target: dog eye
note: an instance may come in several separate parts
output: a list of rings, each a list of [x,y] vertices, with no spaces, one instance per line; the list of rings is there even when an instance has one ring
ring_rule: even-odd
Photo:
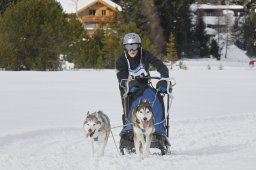
[[[142,111],[139,112],[142,113]]]
[[[93,124],[94,127],[96,124]]]
[[[86,124],[89,126],[89,123]]]

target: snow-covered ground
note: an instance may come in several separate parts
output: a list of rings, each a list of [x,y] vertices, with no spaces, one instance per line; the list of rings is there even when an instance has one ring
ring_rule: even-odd
[[[212,59],[196,60],[181,60],[187,66],[187,70],[180,70],[177,66],[169,73],[178,82],[173,91],[174,98],[170,115],[170,137],[172,154],[163,156],[155,154],[156,150],[151,150],[151,156],[141,161],[137,161],[134,154],[121,156],[115,146],[114,141],[111,137],[106,148],[105,157],[96,159],[91,159],[82,126],[87,111],[94,111],[101,110],[109,116],[113,126],[122,125],[121,118],[122,110],[115,70],[88,70],[53,72],[14,72],[0,71],[0,170],[103,170],[107,169],[116,170],[153,170],[160,169],[183,170],[254,170],[256,166],[256,106],[255,102],[256,96],[256,69],[248,67],[248,59],[242,51],[233,46],[229,46],[227,57],[218,62]],[[78,2],[78,10],[92,0],[58,0],[63,6],[64,11],[68,13],[77,11],[75,2]],[[120,128],[115,128],[112,133],[118,145]],[[152,75],[158,75],[155,71]]]
[[[189,70],[170,69],[171,76],[178,82],[173,91],[174,98],[170,116],[170,137],[172,154],[163,156],[152,153],[156,151],[151,149],[152,155],[142,161],[137,161],[134,155],[120,156],[111,137],[106,148],[106,154],[104,158],[98,159],[90,159],[88,146],[82,129],[82,125],[86,112],[101,110],[110,116],[112,126],[121,125],[121,115],[122,111],[115,70],[92,70],[49,72],[12,72],[0,71],[0,170],[87,170],[91,169],[132,170],[143,169],[152,170],[161,169],[184,170],[217,170],[254,170],[256,165],[256,107],[255,103],[256,93],[256,68],[249,68],[246,61],[235,62],[206,60],[200,61],[184,60]],[[119,144],[119,133],[121,129],[113,129],[115,140]],[[218,69],[219,64],[223,64],[223,70]],[[211,70],[206,69],[208,64],[212,65]],[[152,75],[159,75],[154,71]]]

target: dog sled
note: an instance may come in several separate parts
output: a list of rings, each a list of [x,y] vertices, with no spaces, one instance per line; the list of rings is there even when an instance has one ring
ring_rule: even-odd
[[[156,90],[157,88],[153,86],[152,79],[163,80],[159,77],[144,77],[138,79],[145,79],[147,82],[145,86],[140,88],[140,94],[128,94],[130,84],[129,80],[121,80],[121,86],[125,92],[123,96],[124,108],[123,122],[124,126],[120,134],[120,144],[119,148],[122,155],[131,153],[135,152],[134,143],[133,138],[134,138],[132,125],[131,120],[132,113],[141,100],[149,100],[151,104],[152,109],[154,116],[154,125],[155,131],[153,134],[152,142],[151,143],[150,148],[155,148],[160,150],[162,155],[170,154],[170,147],[171,145],[168,139],[169,135],[169,115],[172,99],[172,87],[176,84],[174,79],[164,79],[166,83],[165,84],[167,91],[166,93],[160,93]]]

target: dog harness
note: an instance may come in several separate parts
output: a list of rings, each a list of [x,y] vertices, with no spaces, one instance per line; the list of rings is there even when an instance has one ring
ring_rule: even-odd
[[[94,141],[98,141],[98,136],[92,139],[94,139]]]

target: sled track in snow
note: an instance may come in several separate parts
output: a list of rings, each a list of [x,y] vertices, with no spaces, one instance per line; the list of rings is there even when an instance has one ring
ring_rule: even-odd
[[[254,144],[256,140],[256,125],[255,123],[256,119],[256,114],[248,114],[236,116],[229,116],[217,118],[210,119],[192,120],[187,120],[176,122],[171,123],[173,133],[171,137],[174,146],[177,142],[178,147],[177,154],[192,155],[197,155],[208,154],[206,155],[214,154],[218,154],[231,152],[242,149],[249,146]]]
[[[116,149],[112,138],[110,137],[109,142],[105,151],[106,155],[104,158],[91,160],[89,154],[89,150],[82,129],[76,128],[49,129],[23,133],[15,135],[11,135],[0,137],[0,170],[12,170],[16,169],[23,170],[72,170],[103,169],[110,166],[112,170],[144,169],[146,164],[147,169],[159,169],[159,167],[173,167],[173,169],[187,169],[190,167],[183,167],[188,165],[191,167],[196,166],[199,162],[203,166],[207,161],[213,162],[228,159],[244,150],[256,145],[256,114],[246,114],[237,116],[223,117],[211,119],[200,119],[177,121],[170,122],[170,139],[172,146],[171,148],[172,154],[163,156],[153,155],[141,162],[136,162],[135,155],[131,155],[119,156]],[[119,130],[114,129],[113,131],[117,144],[119,141]]]

